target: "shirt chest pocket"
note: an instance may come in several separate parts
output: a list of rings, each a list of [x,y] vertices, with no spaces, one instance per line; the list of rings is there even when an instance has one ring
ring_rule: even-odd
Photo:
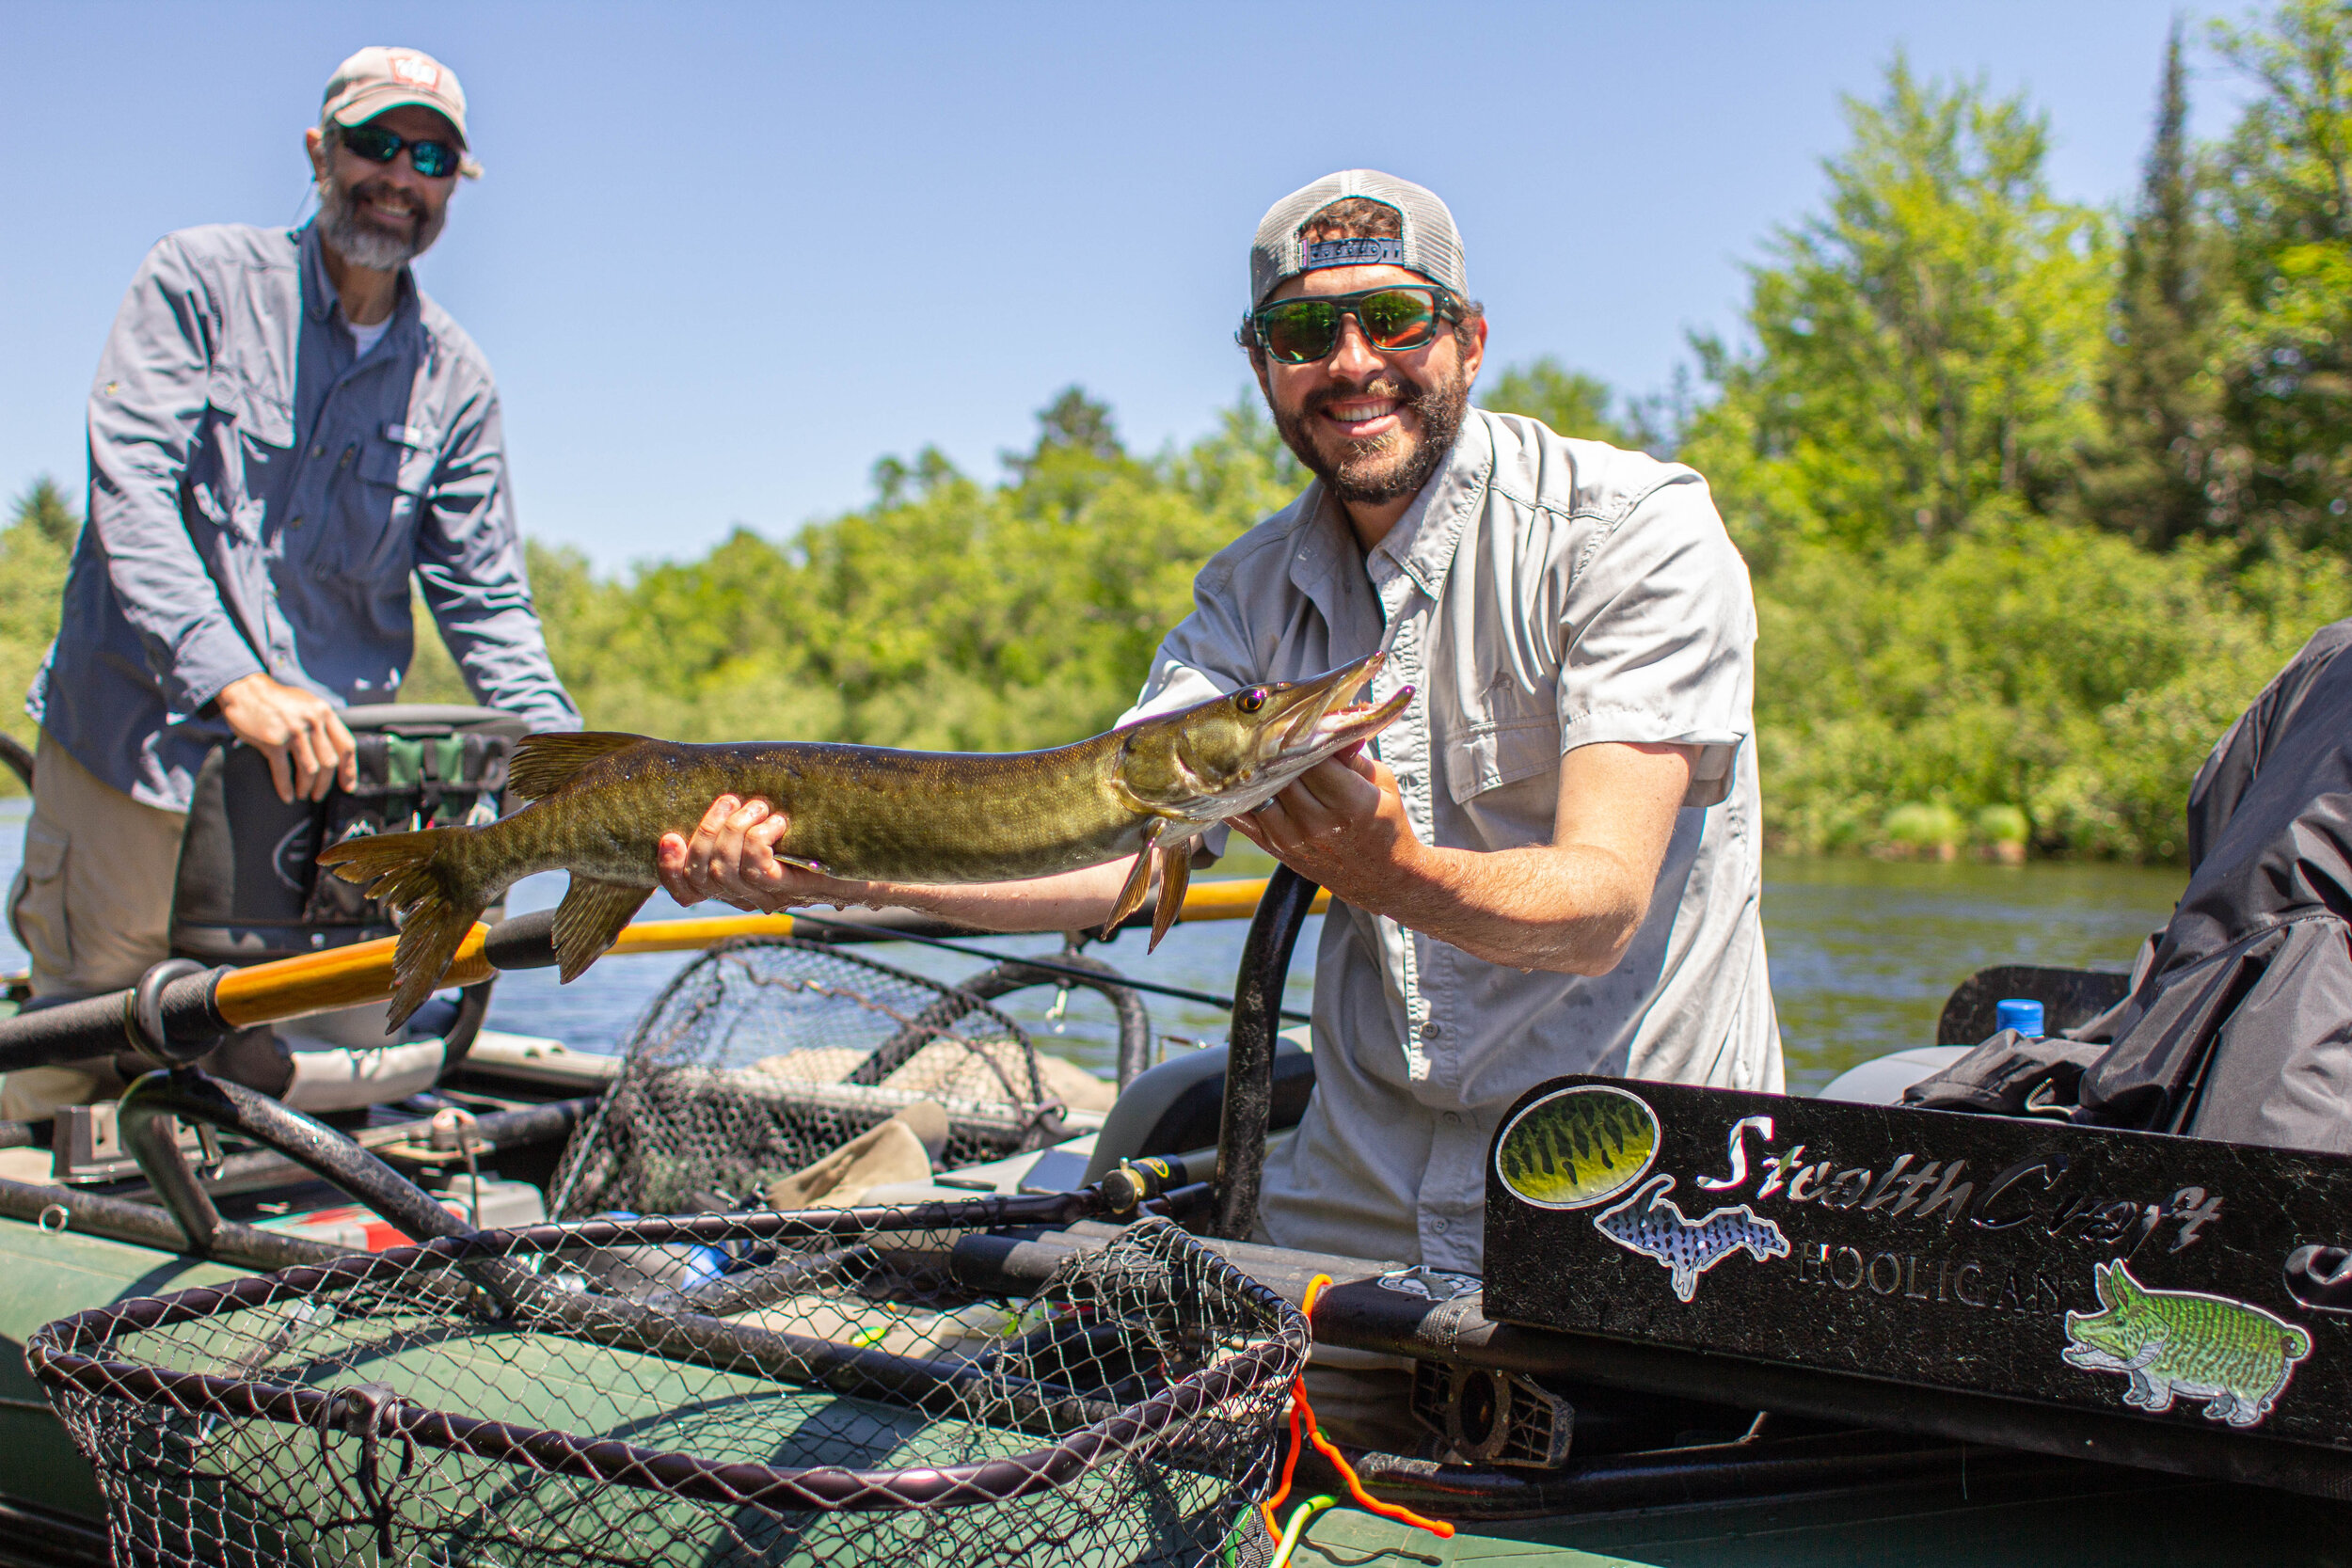
[[[186,475],[196,508],[210,520],[248,542],[259,537],[267,499],[281,492],[295,462],[292,406],[230,366],[212,372],[205,391],[211,433]]]
[[[371,436],[360,443],[339,489],[338,526],[314,543],[313,572],[322,578],[346,577],[365,581],[389,573],[405,579],[412,550],[405,547],[413,538],[418,514],[432,477],[435,452]]]
[[[1467,715],[1466,721],[1439,738],[1442,773],[1451,798],[1457,805],[1475,796],[1557,768],[1561,753],[1561,724],[1549,692],[1531,693],[1515,689],[1502,689],[1486,693],[1481,711]]]

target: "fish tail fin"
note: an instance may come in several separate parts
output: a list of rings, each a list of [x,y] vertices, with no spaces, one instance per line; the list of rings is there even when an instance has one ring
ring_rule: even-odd
[[[486,904],[458,874],[453,850],[469,831],[456,828],[436,828],[408,832],[360,835],[331,847],[319,855],[319,863],[345,881],[361,886],[401,918],[401,931],[395,950],[388,1034],[399,1030],[439,985],[462,942]]]

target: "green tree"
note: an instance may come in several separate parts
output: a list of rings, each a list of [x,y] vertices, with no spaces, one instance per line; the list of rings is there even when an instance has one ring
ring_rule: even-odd
[[[1752,267],[1745,324],[1755,343],[1740,353],[1709,337],[1693,341],[1718,399],[1693,420],[1685,454],[1740,504],[1733,526],[1746,543],[1787,532],[1872,547],[1904,538],[1945,541],[1987,517],[2042,512],[2072,483],[2074,453],[2094,429],[2093,384],[2106,293],[2104,243],[2097,214],[2052,196],[2043,171],[2049,127],[2021,98],[1992,99],[1981,85],[1921,82],[1898,56],[1877,103],[1846,102],[1851,146],[1823,165],[1831,186],[1825,211],[1776,234],[1767,261]]]
[[[2188,108],[2181,34],[2177,24],[2169,40],[2155,128],[2137,204],[2123,237],[2100,400],[2106,429],[2085,469],[2086,509],[2092,519],[2160,550],[2195,534],[2228,534],[2237,519],[2214,496],[2229,494],[2219,380],[2215,373],[2219,277],[2226,260],[2217,230],[2201,209],[2195,152],[2185,135]]]
[[[1548,355],[1529,364],[1507,369],[1481,389],[1478,402],[1489,411],[1532,417],[1563,436],[1595,439],[1629,449],[1644,445],[1640,433],[1620,422],[1613,412],[1613,394],[1605,382],[1587,373],[1571,370]]]
[[[2352,488],[2352,5],[2343,0],[2287,0],[2262,25],[2214,24],[2213,37],[2220,55],[2252,80],[2259,91],[2217,153],[2217,209],[2233,248],[2233,296],[2222,322],[2226,413],[2239,450],[2232,500],[2250,533],[2280,531],[2300,542],[2352,546],[2345,497]]]
[[[0,726],[29,747],[35,744],[35,726],[23,711],[22,699],[56,633],[63,587],[81,524],[80,516],[53,478],[41,476],[16,499],[8,525],[0,531]],[[13,774],[0,768],[0,793],[20,793]]]

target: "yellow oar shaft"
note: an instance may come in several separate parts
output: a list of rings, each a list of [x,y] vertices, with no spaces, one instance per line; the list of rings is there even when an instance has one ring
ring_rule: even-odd
[[[215,1008],[230,1023],[243,1027],[385,1000],[391,992],[394,939],[385,939],[236,970],[223,976],[214,996]],[[695,951],[736,938],[794,935],[796,922],[790,914],[760,914],[635,923],[624,928],[610,954]],[[1187,890],[1180,921],[1196,922],[1249,918],[1266,888],[1263,879],[1196,883]],[[488,927],[477,924],[461,945],[443,983],[453,987],[488,979],[496,972],[483,953]],[[837,928],[812,926],[810,933],[823,940]],[[1328,895],[1319,893],[1313,907],[1318,913],[1328,906]]]

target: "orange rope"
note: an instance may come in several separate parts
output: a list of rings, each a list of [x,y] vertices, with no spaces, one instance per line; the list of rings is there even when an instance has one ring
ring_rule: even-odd
[[[1450,1539],[1455,1534],[1455,1526],[1446,1521],[1427,1518],[1401,1506],[1382,1502],[1370,1495],[1338,1449],[1320,1433],[1305,1388],[1302,1371],[1294,1381],[1289,1424],[1291,1440],[1278,1489],[1261,1508],[1271,1539],[1279,1540],[1282,1531],[1274,1511],[1289,1494],[1301,1446],[1299,1441],[1302,1415],[1307,1437],[1341,1475],[1355,1504],[1365,1511]],[[1322,1290],[1333,1283],[1329,1275],[1317,1275],[1310,1281],[1301,1307],[1311,1322],[1313,1306]]]

